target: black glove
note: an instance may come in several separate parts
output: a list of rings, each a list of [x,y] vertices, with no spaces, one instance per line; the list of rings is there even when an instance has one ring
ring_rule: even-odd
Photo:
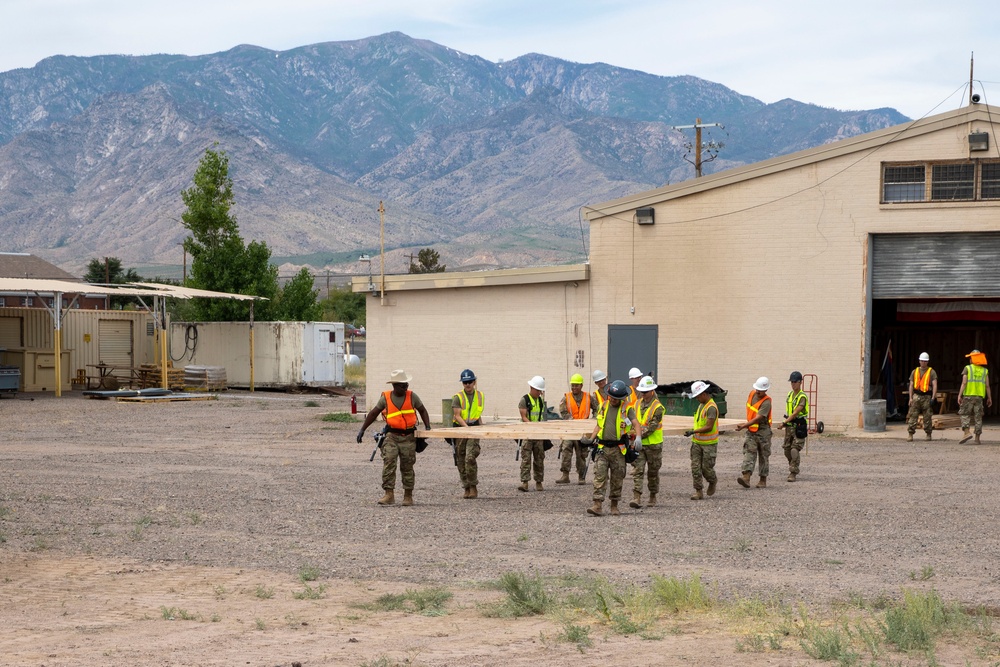
[[[691,437],[694,433],[694,431],[692,430],[687,430],[684,432],[684,436],[687,437]]]
[[[591,448],[590,457],[591,461],[595,461],[598,449],[596,446]]]
[[[364,429],[362,429],[357,433],[356,440],[358,444],[362,444],[363,440],[364,433]]]

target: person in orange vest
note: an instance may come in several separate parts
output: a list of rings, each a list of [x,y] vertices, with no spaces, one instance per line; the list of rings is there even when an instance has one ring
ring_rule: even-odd
[[[706,492],[708,496],[714,495],[717,483],[715,468],[718,445],[718,424],[719,414],[718,407],[708,391],[709,385],[701,380],[691,384],[690,397],[697,399],[699,405],[694,415],[694,428],[686,431],[684,435],[692,440],[690,451],[691,467],[694,490],[691,500],[701,500],[703,496],[703,478],[708,484]]]
[[[559,413],[563,420],[576,419],[588,419],[596,412],[596,408],[592,405],[590,394],[582,390],[584,380],[581,374],[574,374],[570,379],[570,391],[563,396],[559,405]],[[569,474],[575,457],[579,485],[586,484],[585,479],[587,466],[586,457],[589,453],[589,446],[585,446],[578,440],[564,440],[561,444],[561,477],[556,480],[556,484],[570,484]]]
[[[907,419],[908,442],[912,442],[917,426],[918,417],[922,416],[926,440],[932,440],[933,418],[932,401],[937,392],[938,386],[938,376],[935,370],[929,367],[929,353],[923,352],[918,357],[919,366],[911,373],[908,386],[909,405]]]
[[[383,463],[382,479],[383,497],[377,501],[379,505],[394,505],[397,462],[405,495],[401,505],[408,506],[413,504],[413,491],[415,484],[414,466],[417,450],[416,433],[418,413],[427,429],[431,428],[429,414],[419,397],[408,388],[412,378],[402,369],[393,371],[387,384],[392,384],[392,391],[383,391],[376,404],[368,413],[357,435],[357,442],[361,444],[366,429],[385,411],[386,428],[385,437],[381,447]]]
[[[454,395],[452,399],[453,427],[463,427],[480,425],[485,401],[484,394],[477,390],[477,377],[471,369],[464,369],[460,375],[462,390]],[[464,491],[463,499],[478,499],[478,467],[477,460],[481,450],[479,439],[454,439],[455,461]]]
[[[759,480],[756,488],[766,488],[766,482],[769,472],[769,458],[771,451],[772,434],[771,423],[772,400],[767,393],[771,385],[767,377],[761,377],[754,383],[746,404],[746,421],[736,427],[737,431],[747,429],[744,444],[744,458],[742,466],[742,474],[736,481],[745,488],[750,488],[750,480],[756,464],[758,467]]]
[[[662,454],[663,434],[662,420],[665,410],[656,395],[657,385],[650,376],[643,376],[637,387],[640,397],[634,407],[636,417],[641,429],[641,448],[633,465],[633,499],[628,505],[636,510],[640,508],[644,477],[645,477],[649,495],[647,507],[657,506],[657,496],[659,489],[659,472],[662,465]]]
[[[607,375],[603,370],[597,369],[592,372],[592,379],[595,385],[595,391],[591,393],[591,402],[594,407],[595,415],[597,410],[601,407],[608,397],[608,380]]]

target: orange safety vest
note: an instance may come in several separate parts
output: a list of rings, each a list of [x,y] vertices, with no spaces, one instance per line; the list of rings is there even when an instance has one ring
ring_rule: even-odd
[[[764,398],[756,403],[751,403],[756,391],[751,391],[748,397],[746,406],[747,410],[747,420],[748,422],[757,417],[761,406],[765,401],[770,400],[769,396],[765,394]],[[757,432],[760,425],[758,422],[749,426],[748,430],[752,432]],[[769,411],[767,422],[769,426],[772,424],[772,419],[771,414]]]
[[[913,384],[914,390],[919,391],[925,394],[930,392],[931,374],[931,369],[929,366],[921,378],[921,376],[919,367],[913,371]]]
[[[628,408],[634,408],[637,403],[639,399],[638,395],[634,387],[629,386],[630,396],[626,404]]]
[[[590,415],[591,411],[590,397],[589,393],[584,392],[581,403],[577,404],[571,391],[565,395],[566,405],[573,419],[588,419]]]
[[[390,429],[403,430],[414,430],[417,424],[417,419],[416,412],[412,405],[412,392],[407,389],[402,407],[396,409],[391,399],[392,390],[383,392],[383,396],[386,402],[385,420]],[[390,413],[389,410],[396,410]]]

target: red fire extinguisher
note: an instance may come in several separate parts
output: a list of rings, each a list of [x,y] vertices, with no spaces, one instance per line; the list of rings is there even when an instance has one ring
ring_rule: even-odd
[[[357,406],[356,395],[352,395],[351,400],[351,414],[357,414]]]

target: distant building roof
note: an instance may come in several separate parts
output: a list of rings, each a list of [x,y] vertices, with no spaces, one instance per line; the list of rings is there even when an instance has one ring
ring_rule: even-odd
[[[0,278],[27,278],[78,282],[82,282],[81,279],[40,258],[27,253],[10,253],[0,252]]]

